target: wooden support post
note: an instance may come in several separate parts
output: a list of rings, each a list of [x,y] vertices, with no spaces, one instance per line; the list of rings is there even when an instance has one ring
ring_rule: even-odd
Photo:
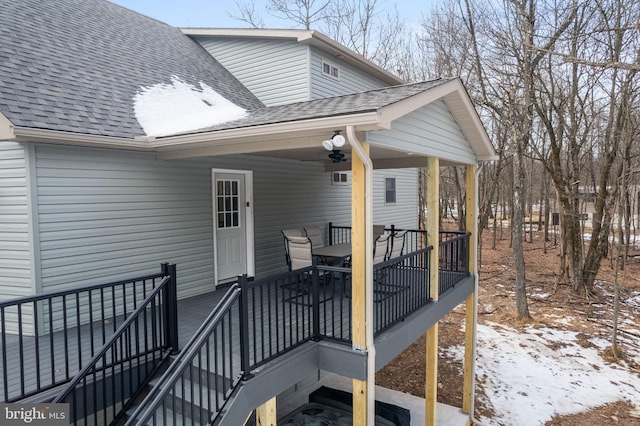
[[[259,406],[256,410],[256,426],[274,426],[277,424],[276,411],[276,398],[274,397]]]
[[[352,342],[355,347],[366,348],[366,324],[365,320],[366,298],[366,271],[367,257],[372,257],[373,253],[366,253],[365,246],[365,237],[366,229],[365,225],[366,205],[365,193],[366,185],[365,169],[361,159],[356,155],[352,155],[352,252],[352,280],[351,284],[352,292]],[[367,414],[367,381],[353,379],[352,384],[353,408],[353,424],[366,426]],[[368,155],[369,149],[368,144],[362,144]]]
[[[427,229],[428,245],[433,246],[430,256],[430,266],[429,270],[430,280],[430,296],[434,301],[438,301],[439,291],[438,261],[439,255],[439,158],[429,157],[427,161],[427,176],[426,189],[427,211]],[[438,369],[438,324],[436,323],[426,333],[426,354],[425,413],[425,425],[436,425],[436,420]]]
[[[476,326],[476,295],[475,292],[467,297],[465,304],[465,337],[463,371],[463,403],[462,409],[463,413],[468,414],[472,417],[471,409],[472,405],[474,378],[475,373],[473,368],[474,354],[474,341]],[[475,262],[476,248],[478,236],[477,228],[476,207],[476,169],[475,165],[468,165],[466,169],[466,197],[465,201],[466,223],[466,230],[471,233],[469,240],[468,254],[469,260],[468,265],[470,273],[475,276],[477,272]]]

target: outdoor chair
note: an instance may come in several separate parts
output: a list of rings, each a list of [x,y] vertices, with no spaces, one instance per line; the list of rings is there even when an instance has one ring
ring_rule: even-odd
[[[384,235],[385,225],[373,225],[373,236],[374,240],[379,236]]]
[[[391,242],[391,248],[390,253],[388,257],[390,259],[402,256],[405,243],[405,238],[407,231],[394,232]]]
[[[386,234],[379,236],[376,240],[374,250],[374,302],[381,302],[386,299],[406,290],[410,287],[404,283],[397,281],[398,273],[393,271],[398,265],[391,264],[382,268],[375,269],[375,265],[392,259],[401,256],[404,246],[404,242],[406,231],[402,231],[394,234]]]
[[[287,253],[289,260],[289,270],[291,271],[312,266],[312,242],[307,236],[285,236],[285,244],[287,248]]]
[[[381,234],[376,237],[374,243],[373,264],[375,265],[384,261],[387,260],[388,255],[389,243],[389,239],[392,234]]]
[[[319,248],[325,246],[324,242],[323,233],[319,227],[305,227],[304,230],[306,235],[311,241],[314,248]]]
[[[387,257],[388,252],[389,240],[392,234],[381,234],[376,237],[374,242],[373,263],[374,266],[385,261]],[[351,292],[350,288],[346,288],[345,293],[346,297],[351,297]],[[375,288],[378,283],[374,280],[374,293],[377,293]]]
[[[313,265],[312,250],[312,242],[309,237],[303,236],[287,236],[283,230],[285,241],[287,260],[289,271],[293,271],[301,269],[307,268]],[[298,299],[308,294],[312,283],[312,271],[303,276],[300,280],[286,283],[280,287],[289,290],[289,294],[284,297],[284,301],[299,303]],[[330,274],[324,273],[319,275],[318,280],[318,285],[323,285],[331,278]]]
[[[289,252],[288,238],[293,237],[304,237],[303,233],[301,229],[286,229],[281,231],[284,238],[285,248],[285,256],[286,264],[291,272],[291,262]]]

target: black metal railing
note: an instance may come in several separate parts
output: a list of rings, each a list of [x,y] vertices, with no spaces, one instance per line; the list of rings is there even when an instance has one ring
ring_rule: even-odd
[[[352,319],[351,268],[315,264],[309,267],[250,282],[244,275],[233,285],[161,378],[158,383],[128,420],[126,424],[174,424],[215,422],[241,379],[250,379],[253,370],[311,340],[330,339],[349,344],[352,340]],[[433,247],[427,247],[374,266],[374,331],[377,335],[427,304],[431,303],[429,281],[429,253]]]
[[[352,343],[352,325],[351,284],[351,269],[347,268],[328,265],[318,265],[314,272],[317,277],[316,281],[318,285],[314,286],[313,291],[316,300],[321,301],[314,310],[314,341],[323,338],[339,341],[345,343]]]
[[[153,389],[126,424],[138,424],[147,422],[177,424],[185,422],[206,423],[215,420],[240,379],[250,377],[251,371],[312,339],[317,338],[318,308],[323,302],[320,298],[319,283],[328,278],[319,275],[313,266],[260,280],[251,281],[245,276],[239,277],[239,282],[231,287],[168,370],[159,380],[160,385]]]
[[[234,283],[209,315],[198,330],[158,381],[158,385],[153,388],[143,401],[127,420],[126,425],[151,424],[210,424],[220,412],[248,368],[243,362],[245,349],[241,340],[238,348],[237,336],[246,328],[247,310],[243,311],[240,286]]]
[[[74,424],[110,424],[118,419],[153,375],[172,352],[177,352],[177,342],[167,330],[177,325],[172,323],[177,319],[175,305],[169,301],[176,299],[175,265],[163,265],[165,276],[143,301],[141,301],[105,343],[53,400],[54,403],[68,403],[70,407],[70,422]]]
[[[394,224],[383,229],[385,233],[393,234],[406,231],[404,239],[404,253],[414,252],[427,246],[427,231],[410,229],[396,228]],[[336,244],[351,243],[351,226],[339,226],[335,225],[331,222],[329,222],[328,232],[329,234],[329,245]]]
[[[410,314],[421,308],[432,301],[430,294],[429,265],[429,254],[433,247],[430,246],[396,258],[374,265],[373,291],[374,311],[374,333],[377,334],[406,318]]]
[[[69,382],[77,373],[103,346],[128,316],[167,275],[163,265],[163,272],[126,280],[15,299],[0,303],[0,351],[2,358],[0,364],[3,379],[1,393],[4,402],[14,402]],[[175,330],[165,331],[175,334]]]
[[[439,243],[439,293],[441,294],[453,287],[456,284],[469,275],[469,269],[468,265],[469,259],[469,242],[470,234],[462,232],[443,232],[446,238]]]
[[[253,369],[289,351],[313,338],[313,308],[316,304],[315,294],[313,290],[317,285],[317,278],[314,274],[314,267],[303,268],[260,280],[248,281],[246,277],[241,277],[239,281],[242,290],[243,312],[247,312],[247,317],[245,322],[246,330],[241,337],[248,369]]]
[[[429,282],[429,253],[433,247],[429,247],[374,265],[373,273],[374,333],[378,334],[402,320],[412,313],[431,302]],[[328,339],[351,343],[352,336],[351,277],[351,269],[324,265],[317,265],[317,275],[331,274],[331,281],[324,286],[320,285],[312,290],[318,293],[316,299],[322,301],[317,308],[317,325],[316,338]]]

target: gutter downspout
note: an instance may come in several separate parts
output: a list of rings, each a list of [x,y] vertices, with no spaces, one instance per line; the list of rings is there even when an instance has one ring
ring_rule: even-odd
[[[365,295],[366,299],[365,304],[365,330],[367,358],[367,425],[375,425],[375,351],[373,325],[373,271],[372,264],[373,242],[373,212],[372,181],[373,165],[371,160],[359,141],[356,136],[354,127],[350,125],[346,127],[347,137],[352,149],[361,160],[365,168],[365,249],[366,253],[365,258]]]
[[[469,413],[472,424],[479,426],[484,426],[480,420],[476,419],[474,414],[475,410],[476,355],[477,347],[476,349],[478,315],[478,306],[479,298],[478,291],[479,281],[478,258],[478,231],[477,220],[476,220],[474,232],[476,240],[476,244],[474,244],[474,303],[475,307],[474,312],[474,328],[472,348],[472,379],[471,390],[470,413]],[[475,206],[475,217],[479,218],[479,203],[477,203],[479,192],[479,175],[485,164],[482,164],[477,168],[475,177],[476,183],[474,190],[475,194],[474,195],[476,201]]]

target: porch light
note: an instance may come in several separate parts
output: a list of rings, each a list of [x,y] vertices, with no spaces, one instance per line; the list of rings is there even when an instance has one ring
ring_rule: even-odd
[[[334,135],[330,138],[322,142],[322,145],[326,150],[331,151],[335,150],[335,148],[341,148],[345,143],[345,137],[340,134],[341,130],[335,130]]]

